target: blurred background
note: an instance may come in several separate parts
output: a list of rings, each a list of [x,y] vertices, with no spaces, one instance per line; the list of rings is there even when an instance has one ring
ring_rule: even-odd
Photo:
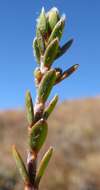
[[[61,190],[81,190],[96,190],[100,189],[100,107],[100,90],[99,86],[100,80],[100,63],[99,65],[100,56],[100,0],[86,0],[83,1],[79,0],[64,0],[60,1],[56,0],[29,0],[31,1],[25,0],[0,0],[0,190],[22,189],[23,185],[20,179],[11,154],[11,145],[15,142],[26,161],[27,131],[27,124],[24,111],[25,103],[24,97],[27,89],[31,91],[33,99],[34,100],[36,95],[33,75],[33,71],[37,65],[33,55],[32,43],[35,33],[36,20],[43,6],[47,11],[53,7],[57,7],[61,14],[66,13],[66,25],[61,43],[61,45],[71,38],[74,38],[74,43],[68,52],[62,57],[54,63],[54,67],[60,67],[64,70],[73,65],[74,64],[80,64],[79,69],[70,77],[54,88],[51,94],[50,99],[55,93],[59,94],[59,102],[57,107],[54,112],[50,117],[49,121],[50,125],[47,143],[44,147],[41,153],[40,158],[45,150],[52,144],[55,148],[55,152],[47,172],[41,183],[41,188],[45,190],[52,190],[56,189]]]

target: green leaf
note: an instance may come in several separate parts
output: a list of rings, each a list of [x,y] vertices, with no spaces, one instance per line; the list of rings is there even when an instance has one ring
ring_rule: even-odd
[[[51,32],[59,20],[60,18],[58,9],[55,7],[53,7],[48,13],[47,15],[48,19],[49,26],[51,30]]]
[[[58,101],[58,96],[56,94],[52,100],[51,100],[49,104],[45,109],[43,114],[43,118],[46,119],[47,119],[54,109]]]
[[[55,59],[59,58],[60,57],[66,53],[71,46],[73,42],[73,39],[70,39],[69,41],[64,44],[60,49],[59,47],[58,53]]]
[[[34,55],[36,58],[37,63],[40,64],[40,53],[38,45],[37,38],[34,38],[33,42],[34,54]]]
[[[79,65],[77,64],[74,65],[62,73],[62,75],[59,81],[58,80],[56,84],[60,82],[71,75],[73,73],[78,69]]]
[[[27,170],[26,169],[25,165],[20,155],[15,146],[14,144],[12,147],[12,153],[16,163],[16,165],[23,180],[25,184],[29,184],[30,182]]]
[[[58,49],[59,45],[59,43],[58,38],[55,38],[48,46],[46,49],[44,56],[44,61],[43,62],[45,67],[50,68],[50,67],[54,60],[57,54]]]
[[[39,29],[44,37],[45,37],[45,36],[48,31],[48,26],[47,19],[45,13],[44,6],[41,11],[40,15],[37,22],[37,33]]]
[[[52,70],[46,72],[46,73],[43,77],[40,83],[38,90],[38,98],[39,102],[45,103],[45,102],[47,99],[51,91],[51,89],[52,89],[56,79],[56,75],[55,70],[52,69]]]
[[[34,121],[34,111],[33,104],[30,92],[28,91],[27,90],[25,99],[26,107],[26,112],[27,118],[29,125],[32,125]]]
[[[36,34],[37,36],[37,42],[40,54],[42,54],[43,56],[45,49],[45,44],[43,36],[40,29],[38,29]]]
[[[58,37],[59,41],[61,39],[63,32],[65,24],[65,16],[62,16],[60,20],[58,21],[53,30],[49,38],[49,42],[47,43],[50,43],[54,38]]]
[[[31,129],[29,137],[29,142],[30,148],[36,152],[36,153],[40,150],[43,145],[45,141],[47,136],[48,128],[46,121],[42,119],[40,119]]]
[[[44,174],[50,160],[53,152],[53,148],[51,146],[45,154],[40,163],[40,165],[37,171],[37,172],[35,180],[35,186],[37,186],[37,188],[39,184],[41,179]]]

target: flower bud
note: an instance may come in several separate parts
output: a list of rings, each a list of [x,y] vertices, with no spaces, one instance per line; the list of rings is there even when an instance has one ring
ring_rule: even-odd
[[[59,41],[61,39],[63,32],[65,24],[65,15],[63,15],[59,21],[57,23],[53,29],[51,35],[50,35],[48,43],[50,43],[54,38],[58,37]]]
[[[40,15],[37,22],[37,29],[36,33],[38,33],[38,30],[40,30],[42,35],[43,35],[44,39],[46,38],[48,30],[48,24],[45,12],[44,7],[43,7],[41,11]]]
[[[58,9],[55,7],[54,7],[49,11],[47,17],[48,15],[48,20],[49,26],[51,30],[51,32],[59,20],[60,18]]]

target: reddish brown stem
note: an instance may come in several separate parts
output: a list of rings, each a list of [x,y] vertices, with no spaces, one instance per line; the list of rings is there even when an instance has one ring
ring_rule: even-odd
[[[34,108],[35,122],[39,121],[42,117],[43,112],[44,108],[44,104],[39,102],[37,99],[37,103],[36,101]]]
[[[36,174],[37,158],[37,156],[35,155],[36,154],[31,151],[29,151],[27,158],[27,164],[29,176],[31,185],[32,187],[34,184],[34,182]],[[30,187],[31,186],[27,187],[30,188]]]
[[[24,189],[25,190],[37,190],[39,189],[31,185],[26,185]]]

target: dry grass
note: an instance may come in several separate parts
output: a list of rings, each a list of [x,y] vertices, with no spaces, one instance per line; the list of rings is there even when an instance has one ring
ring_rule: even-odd
[[[45,176],[44,177],[41,184],[41,189],[46,190],[55,190],[53,189],[62,190],[100,190],[100,98],[96,98],[94,99],[78,100],[76,101],[64,102],[60,105],[57,108],[50,118],[49,121],[49,133],[46,146],[43,149],[39,159],[40,159],[43,152],[45,150],[51,145],[55,146],[55,151],[52,159]],[[25,159],[27,140],[27,132],[26,128],[27,124],[24,113],[20,111],[8,111],[6,112],[0,113],[0,189],[22,189],[22,184],[16,169],[13,159],[11,155],[11,146],[14,142],[16,144]]]

